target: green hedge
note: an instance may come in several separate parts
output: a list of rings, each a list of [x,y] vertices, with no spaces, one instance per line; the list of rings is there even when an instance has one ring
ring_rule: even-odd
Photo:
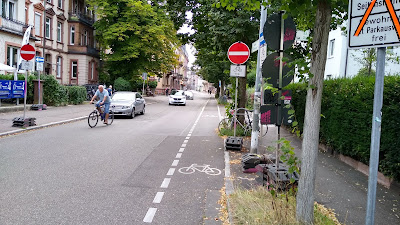
[[[323,116],[321,119],[320,134],[320,141],[336,150],[342,154],[349,156],[364,163],[369,164],[373,106],[375,77],[357,77],[353,79],[335,79],[325,81],[322,100],[321,112]],[[400,76],[385,76],[383,108],[382,109],[382,121],[379,170],[384,174],[400,182],[400,153],[399,155],[400,142],[399,135],[400,119],[399,115],[400,109]],[[306,84],[291,84],[286,88],[292,90],[293,94],[292,102],[296,112],[296,117],[299,123],[300,130],[303,130],[303,126],[306,96]]]
[[[74,105],[81,104],[86,100],[86,88],[82,86],[66,86],[68,93],[69,103]]]
[[[46,105],[53,106],[57,106],[71,104],[79,104],[83,103],[86,99],[86,88],[82,86],[66,86],[60,85],[53,75],[42,75],[40,80],[44,80],[43,89],[43,101]],[[34,99],[34,87],[33,80],[37,79],[37,75],[29,75],[28,78],[27,101],[28,104],[32,104]],[[0,75],[0,80],[13,80],[15,76],[11,75]],[[24,80],[25,78],[23,74],[18,74],[18,80]]]

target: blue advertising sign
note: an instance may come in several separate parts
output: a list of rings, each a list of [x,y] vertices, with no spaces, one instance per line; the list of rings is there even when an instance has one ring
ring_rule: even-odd
[[[24,98],[25,90],[25,81],[21,80],[23,81],[17,80],[19,81],[11,81],[13,82],[12,85],[12,98]]]
[[[11,98],[12,81],[10,80],[0,80],[0,99],[6,99]]]

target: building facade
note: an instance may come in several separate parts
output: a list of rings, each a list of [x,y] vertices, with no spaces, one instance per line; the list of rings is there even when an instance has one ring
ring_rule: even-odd
[[[44,73],[54,75],[60,84],[71,85],[98,84],[98,69],[100,61],[98,46],[94,37],[94,31],[93,24],[95,20],[94,14],[84,0],[45,0],[46,2],[39,0],[2,0],[1,9],[2,14],[0,21],[0,62],[11,66],[16,67],[19,56],[19,51],[24,33],[26,29],[29,25],[33,27],[31,33],[30,44],[34,46],[36,51],[36,55],[44,58]]]
[[[344,32],[339,28],[336,30],[334,30],[329,33],[327,57],[326,65],[325,70],[325,79],[338,78],[342,77],[346,77],[350,78],[356,76],[360,70],[364,66],[359,62],[363,59],[362,53],[362,49],[347,49],[348,38],[345,32]],[[388,54],[395,56],[400,56],[400,47],[387,47],[387,55],[385,67],[385,75],[400,74],[400,67],[397,62],[392,61],[388,60]],[[376,70],[374,62],[373,64],[373,69]]]
[[[189,82],[188,76],[189,70],[188,66],[189,60],[188,54],[185,46],[178,47],[175,53],[178,55],[178,60],[179,62],[177,66],[175,66],[173,70],[165,74],[163,74],[163,77],[159,79],[158,84],[156,89],[156,93],[160,94],[161,93],[165,93],[165,91],[168,87],[169,90],[173,89],[182,90],[186,90],[188,85],[188,80]]]

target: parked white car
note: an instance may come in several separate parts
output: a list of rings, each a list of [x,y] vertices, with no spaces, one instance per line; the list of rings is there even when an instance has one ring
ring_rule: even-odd
[[[184,105],[185,107],[186,103],[186,99],[185,92],[181,90],[177,90],[176,92],[170,95],[169,96],[169,105]]]

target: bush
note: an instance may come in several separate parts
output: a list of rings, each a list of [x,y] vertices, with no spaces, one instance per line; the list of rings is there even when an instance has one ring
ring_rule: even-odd
[[[66,86],[66,88],[68,92],[69,103],[74,105],[81,104],[86,100],[86,88],[82,86]]]
[[[151,81],[149,81],[148,84],[150,88],[156,88],[158,84],[159,83],[155,80]]]
[[[321,111],[322,115],[320,129],[320,141],[325,144],[332,147],[343,155],[349,156],[366,164],[369,164],[373,107],[375,77],[357,77],[353,79],[338,79],[328,80],[324,82],[324,86]],[[398,148],[400,145],[399,135],[400,119],[397,114],[400,110],[400,94],[398,90],[400,89],[400,76],[386,76],[385,81],[382,114],[381,137],[379,170],[384,174],[400,182],[400,154],[398,154]],[[291,84],[287,87],[293,91],[292,103],[296,111],[296,117],[299,123],[299,129],[303,131],[303,126],[306,96],[306,84]]]
[[[117,79],[114,82],[114,89],[118,91],[131,91],[132,89],[131,85],[128,81],[121,77]]]
[[[43,94],[43,102],[48,105],[55,106],[65,105],[68,104],[69,99],[68,94],[66,87],[60,85],[56,79],[51,75],[45,75],[41,77],[44,81]]]

